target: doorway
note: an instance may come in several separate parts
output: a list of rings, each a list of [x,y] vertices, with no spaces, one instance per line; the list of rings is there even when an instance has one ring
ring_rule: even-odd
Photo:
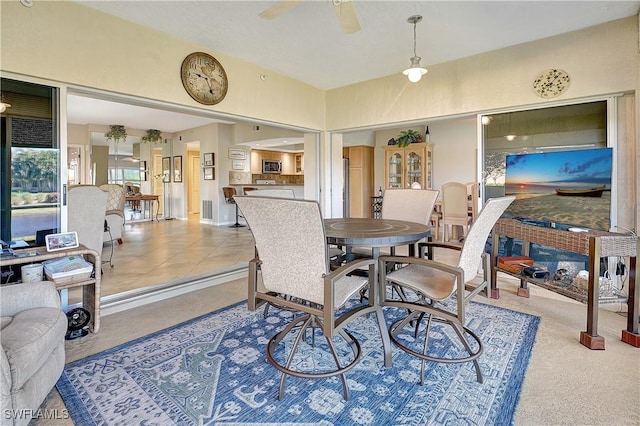
[[[200,155],[199,151],[193,151],[191,150],[186,153],[188,158],[187,165],[187,186],[188,212],[188,219],[199,219],[200,209]]]

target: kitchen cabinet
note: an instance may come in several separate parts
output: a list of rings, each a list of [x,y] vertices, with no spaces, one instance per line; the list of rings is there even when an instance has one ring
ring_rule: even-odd
[[[262,160],[279,160],[283,161],[283,166],[284,168],[283,153],[279,151],[261,150],[252,149],[250,157],[250,168],[252,174],[262,174]],[[293,166],[291,166],[291,170],[293,170]]]
[[[290,153],[282,153],[282,160],[281,158],[282,164],[282,174],[285,175],[291,175],[295,174],[295,163],[294,154]]]
[[[411,185],[416,182],[420,184],[423,189],[432,189],[433,185],[433,144],[427,143],[413,143],[403,149],[393,145],[383,147],[384,151],[385,171],[384,184],[386,189],[411,188]]]
[[[303,174],[304,172],[304,154],[300,153],[296,154],[294,154],[294,173],[297,174]]]

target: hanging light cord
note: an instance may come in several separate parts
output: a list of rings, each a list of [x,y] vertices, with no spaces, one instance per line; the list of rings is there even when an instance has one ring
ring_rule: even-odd
[[[417,56],[416,49],[416,22],[414,22],[413,25],[413,37],[414,41],[413,46],[414,57]]]

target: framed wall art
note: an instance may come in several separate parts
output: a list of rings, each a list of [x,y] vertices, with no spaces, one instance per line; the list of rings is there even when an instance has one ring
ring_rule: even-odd
[[[247,154],[245,149],[239,148],[229,148],[228,155],[230,159],[239,160],[244,160],[247,158]]]
[[[204,156],[203,162],[203,166],[214,166],[215,164],[215,157],[214,153],[205,153]]]
[[[171,168],[170,157],[163,157],[162,160],[162,182],[165,183],[169,183],[171,180]]]
[[[173,157],[173,171],[174,177],[173,181],[176,183],[180,183],[183,181],[182,174],[182,156],[177,156]]]
[[[204,180],[215,180],[215,167],[205,167],[203,170],[204,176]]]
[[[232,165],[232,169],[235,170],[244,170],[244,161],[238,160],[233,160]]]

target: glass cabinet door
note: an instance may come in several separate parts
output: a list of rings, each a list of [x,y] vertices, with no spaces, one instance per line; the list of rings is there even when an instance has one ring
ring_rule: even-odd
[[[403,167],[402,154],[399,152],[391,152],[387,157],[387,161],[388,179],[386,183],[387,189],[392,188],[403,188]]]
[[[411,152],[407,151],[406,160],[407,164],[406,169],[406,187],[410,189],[413,183],[419,183],[422,189],[424,188],[423,177],[423,171],[422,166],[423,158],[415,152]]]

